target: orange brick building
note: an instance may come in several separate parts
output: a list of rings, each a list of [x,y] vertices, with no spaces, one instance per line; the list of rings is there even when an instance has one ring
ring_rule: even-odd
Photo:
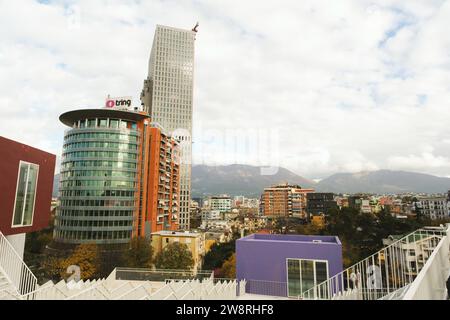
[[[265,188],[262,196],[263,208],[263,214],[267,216],[272,216],[276,217],[280,216],[285,217],[291,216],[303,218],[307,217],[306,211],[307,201],[306,197],[307,193],[314,192],[314,189],[303,189],[297,185],[290,185],[286,183]]]
[[[168,135],[156,124],[152,124],[147,131],[147,136],[146,140],[148,145],[144,149],[149,151],[144,164],[143,177],[143,184],[142,192],[148,196],[142,197],[142,207],[145,209],[139,217],[137,227],[135,231],[136,235],[149,235],[150,233],[165,230],[178,230],[179,200],[179,185],[180,181],[179,168],[180,159],[179,154],[179,143]]]

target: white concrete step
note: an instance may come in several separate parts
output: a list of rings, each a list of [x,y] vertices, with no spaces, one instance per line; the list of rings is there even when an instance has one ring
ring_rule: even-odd
[[[17,294],[13,288],[11,287],[10,287],[6,289],[0,289],[0,300],[18,300],[19,298]]]

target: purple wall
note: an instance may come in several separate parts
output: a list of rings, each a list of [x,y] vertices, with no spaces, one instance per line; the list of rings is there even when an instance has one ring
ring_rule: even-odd
[[[328,260],[329,276],[331,277],[343,270],[342,253],[342,247],[338,237],[330,236],[279,235],[255,234],[236,240],[236,269],[237,279],[268,281],[278,282],[270,285],[282,294],[266,293],[273,295],[286,295],[286,285],[281,283],[287,283],[286,259],[291,258]],[[262,286],[264,285],[257,281],[249,281],[253,287]],[[321,243],[314,243],[313,240],[321,240]]]

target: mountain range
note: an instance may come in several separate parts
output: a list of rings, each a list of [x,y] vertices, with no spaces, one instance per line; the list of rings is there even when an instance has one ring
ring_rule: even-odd
[[[281,167],[275,175],[261,175],[261,166],[237,165],[215,166],[197,165],[192,167],[192,197],[197,197],[215,194],[244,195],[250,197],[259,197],[265,187],[287,181],[291,184],[298,184],[306,189],[311,187],[320,192],[347,193],[365,193],[388,194],[413,192],[414,193],[446,193],[450,188],[450,178],[439,177],[427,174],[413,172],[388,170],[367,171],[355,173],[337,173],[317,182],[300,176]]]
[[[210,195],[227,194],[231,196],[242,195],[249,197],[259,197],[265,187],[280,183],[287,182],[291,184],[297,184],[304,188],[313,188],[317,191],[322,192],[347,193],[356,193],[360,192],[384,194],[413,192],[418,193],[444,193],[450,190],[450,178],[439,177],[427,174],[404,171],[383,170],[352,173],[337,173],[317,182],[303,177],[281,167],[272,175],[263,175],[264,168],[250,165],[233,164],[216,166],[196,165],[192,166],[192,197],[202,197]],[[54,179],[53,196],[57,196],[59,173]]]
[[[209,195],[223,194],[234,195],[244,195],[248,197],[259,197],[264,188],[271,185],[284,182],[288,182],[291,184],[297,184],[303,187],[313,187],[315,182],[300,176],[284,168],[279,168],[275,174],[271,175],[262,175],[261,173],[264,168],[256,166],[233,164],[234,165],[220,166],[194,165],[192,168],[192,197],[199,197]]]

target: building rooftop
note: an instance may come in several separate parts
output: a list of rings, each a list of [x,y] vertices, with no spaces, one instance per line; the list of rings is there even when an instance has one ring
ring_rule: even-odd
[[[151,235],[159,235],[168,236],[181,237],[179,236],[188,237],[197,237],[202,235],[202,233],[190,232],[181,232],[164,230],[162,231],[160,231],[151,233]]]
[[[81,109],[69,111],[61,114],[59,118],[62,123],[72,128],[73,123],[81,119],[92,118],[104,117],[109,118],[115,118],[129,120],[137,121],[142,119],[149,118],[148,114],[144,112],[140,112],[121,110],[109,108],[100,108],[96,109]]]
[[[257,234],[252,234],[243,238],[239,239],[239,241],[259,241],[263,242],[266,241],[275,242],[273,241],[282,242],[296,242],[311,243],[316,242],[321,243],[342,244],[337,236],[329,236],[307,235],[295,235],[273,234],[263,234],[259,233]]]

